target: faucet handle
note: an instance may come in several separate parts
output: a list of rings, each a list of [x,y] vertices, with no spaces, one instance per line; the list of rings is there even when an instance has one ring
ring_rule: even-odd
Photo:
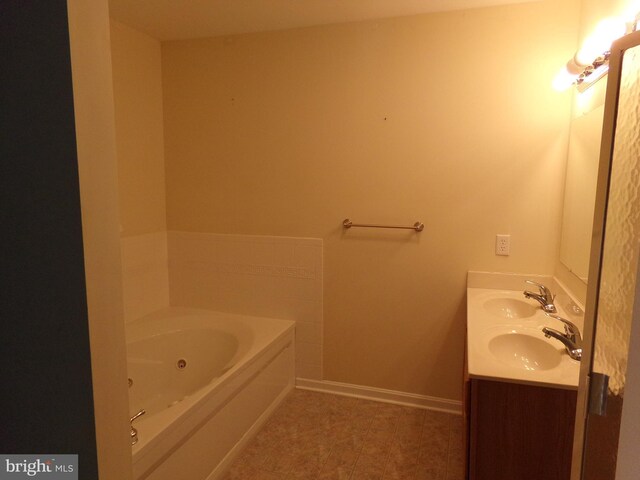
[[[145,414],[147,412],[143,409],[140,410],[140,411],[135,414],[135,415],[130,418],[130,423],[133,423],[134,420],[141,416]]]
[[[545,298],[553,300],[555,297],[555,295],[552,295],[549,289],[544,285],[540,283],[536,282],[532,280],[525,280],[525,283],[532,285],[537,286],[539,290],[541,295],[545,296]]]
[[[137,429],[133,427],[133,421],[139,417],[145,414],[147,412],[143,409],[142,409],[130,418],[130,426],[131,424],[130,436],[131,446],[135,445],[138,441],[138,433]]]
[[[559,315],[546,312],[544,313],[549,317],[558,320],[564,323],[565,332],[569,335],[576,337],[577,339],[581,341],[581,336],[579,328],[575,324]]]

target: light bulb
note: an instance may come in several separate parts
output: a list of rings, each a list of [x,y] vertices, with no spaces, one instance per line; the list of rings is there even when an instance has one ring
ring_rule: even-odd
[[[565,65],[558,73],[554,79],[552,83],[553,88],[557,91],[561,92],[567,90],[574,83],[577,78],[577,75],[570,73]]]
[[[581,48],[575,55],[575,61],[579,64],[585,66],[590,65],[599,56],[610,49],[612,42],[626,33],[626,25],[623,19],[612,17],[599,22],[594,32],[586,38]]]
[[[632,1],[625,10],[623,17],[624,21],[628,23],[634,23],[640,11],[640,0]]]

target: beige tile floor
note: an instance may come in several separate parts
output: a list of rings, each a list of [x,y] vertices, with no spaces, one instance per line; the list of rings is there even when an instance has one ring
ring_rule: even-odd
[[[378,480],[396,479],[409,480],[463,480],[462,418],[456,415],[302,390],[294,390],[273,415],[227,472],[224,480],[248,479],[253,480],[328,479]]]

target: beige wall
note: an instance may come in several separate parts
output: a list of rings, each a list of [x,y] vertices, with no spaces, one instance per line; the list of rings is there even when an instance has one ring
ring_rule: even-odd
[[[76,129],[80,185],[89,324],[99,475],[101,480],[127,480],[132,478],[129,436],[127,379],[118,224],[116,153],[110,54],[108,5],[106,0],[92,1],[69,0],[68,5]]]
[[[324,379],[454,399],[460,398],[465,313],[465,285],[467,269],[551,274],[557,260],[570,96],[557,94],[549,87],[558,67],[576,50],[578,0],[548,0],[527,4],[250,35],[162,43],[167,183],[168,229],[182,231],[319,237],[324,239]],[[421,234],[397,231],[341,229],[345,216],[361,222],[410,223],[420,219],[427,226]],[[511,257],[494,256],[495,233],[512,234]]]
[[[124,237],[166,230],[164,153],[160,42],[127,26],[111,20],[111,39],[118,162],[118,177],[121,233]]]

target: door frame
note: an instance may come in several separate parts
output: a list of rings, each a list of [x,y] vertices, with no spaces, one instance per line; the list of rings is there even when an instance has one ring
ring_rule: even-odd
[[[610,186],[611,166],[613,154],[618,111],[618,104],[624,52],[630,48],[640,45],[640,31],[636,31],[616,40],[611,47],[607,85],[601,146],[600,153],[590,259],[586,305],[585,304],[583,354],[580,369],[573,450],[571,480],[581,480],[584,461],[585,436],[589,404],[589,375],[592,370],[598,300],[602,266],[602,249],[604,244],[607,206]]]

